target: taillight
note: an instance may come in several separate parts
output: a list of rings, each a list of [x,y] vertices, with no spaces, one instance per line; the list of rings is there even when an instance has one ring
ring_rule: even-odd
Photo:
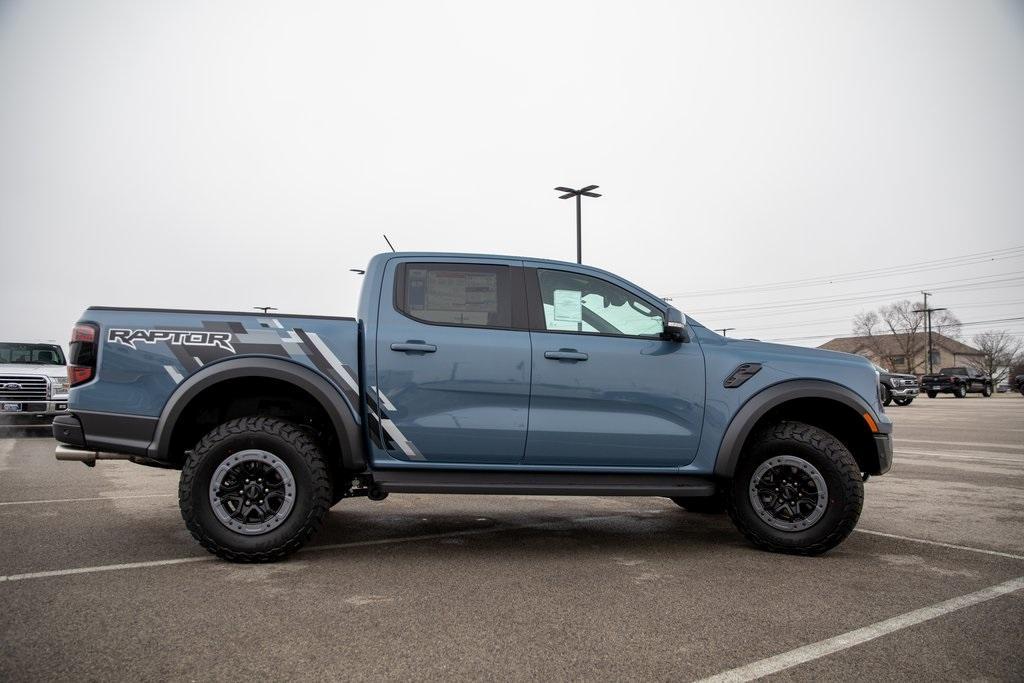
[[[91,323],[79,323],[74,327],[69,349],[69,361],[67,370],[70,386],[77,386],[90,380],[94,377],[96,362],[96,342],[98,334],[98,327]]]

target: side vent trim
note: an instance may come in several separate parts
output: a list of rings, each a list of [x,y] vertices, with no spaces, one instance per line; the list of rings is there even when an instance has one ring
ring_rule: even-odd
[[[762,369],[762,364],[758,363],[745,363],[740,365],[724,380],[723,385],[726,388],[736,388],[742,385],[749,379],[758,373]]]

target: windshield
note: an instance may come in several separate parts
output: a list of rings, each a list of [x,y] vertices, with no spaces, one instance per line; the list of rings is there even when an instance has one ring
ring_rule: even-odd
[[[0,363],[19,364],[54,365],[66,365],[63,353],[59,346],[46,344],[0,343]]]
[[[944,368],[940,370],[940,374],[945,376],[962,375],[966,375],[967,373],[966,368],[960,367],[955,367],[951,368]]]

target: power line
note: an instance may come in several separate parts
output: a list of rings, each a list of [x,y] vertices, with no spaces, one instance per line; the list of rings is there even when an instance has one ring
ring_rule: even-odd
[[[849,335],[844,333],[833,334],[811,335],[807,336],[769,339],[763,341],[777,342],[786,341],[795,341],[824,338],[829,337],[840,337],[859,336],[857,335]],[[1024,316],[1018,317],[989,320],[980,321],[964,322],[960,323],[960,327],[965,327],[969,326],[995,324],[1010,322],[1024,321]],[[900,332],[910,332],[905,329]]]
[[[845,322],[851,321],[852,317],[821,319],[774,325],[761,325],[753,324],[744,328],[749,330],[758,331],[777,329],[785,329],[796,327]],[[949,304],[949,308],[959,310],[998,306],[1005,306],[1024,303],[1024,299],[1011,300],[995,302],[973,303]],[[728,317],[729,322],[741,319],[748,319],[752,317],[762,317],[760,316],[747,316],[746,318],[742,317]],[[717,331],[723,328],[709,328]]]
[[[727,307],[712,309],[696,309],[693,314],[722,313],[767,309],[794,308],[824,304],[847,303],[918,293],[919,289],[894,289],[890,288],[836,296],[807,298],[780,302],[768,302],[760,304]],[[990,285],[1013,282],[1024,279],[1024,272],[1011,272],[928,283],[923,286],[936,290],[959,289],[969,290],[986,288]],[[976,282],[968,282],[972,280],[979,280]]]
[[[962,255],[889,267],[882,267],[833,275],[829,275],[720,289],[695,290],[688,292],[672,292],[671,295],[682,296],[714,296],[739,293],[753,293],[763,291],[774,291],[827,284],[888,276],[902,275],[964,265],[975,265],[980,262],[1004,260],[1024,256],[1024,245],[1014,247]]]

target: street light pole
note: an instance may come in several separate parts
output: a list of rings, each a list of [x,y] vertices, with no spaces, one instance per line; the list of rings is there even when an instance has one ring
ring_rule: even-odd
[[[581,197],[584,196],[596,198],[602,195],[592,191],[599,187],[596,185],[590,185],[577,190],[566,187],[559,187],[553,188],[557,191],[565,193],[558,198],[563,199],[567,199],[574,196],[576,200],[577,247],[577,263],[582,264],[582,250],[581,245],[582,239],[581,216]]]

